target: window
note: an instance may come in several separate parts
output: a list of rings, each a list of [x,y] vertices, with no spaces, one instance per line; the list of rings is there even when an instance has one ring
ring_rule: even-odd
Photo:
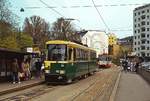
[[[149,28],[147,28],[147,31],[149,31]]]
[[[140,24],[138,24],[138,27],[140,27]]]
[[[141,43],[144,44],[145,44],[145,40],[142,40]]]
[[[140,21],[140,18],[138,18],[138,21]]]
[[[51,44],[47,46],[48,48],[48,60],[53,61],[63,61],[67,59],[66,45],[58,45],[60,44],[52,45]]]
[[[149,41],[146,42],[149,44]]]
[[[135,38],[136,40],[136,35]]]
[[[134,16],[136,16],[136,13],[134,13]]]
[[[140,41],[138,41],[138,45],[140,45]]]
[[[134,21],[136,22],[136,18]]]
[[[144,52],[143,52],[141,52],[141,56],[143,56],[144,58],[145,54]]]
[[[147,22],[147,25],[149,25],[149,22]]]
[[[141,19],[145,19],[145,15],[143,15],[142,14]]]
[[[136,48],[133,49],[136,51]]]
[[[138,29],[138,33],[140,33],[140,29]]]
[[[149,47],[147,47],[147,50],[149,50]]]
[[[145,27],[142,27],[141,30],[143,33],[145,31]]]
[[[145,25],[145,21],[143,21],[142,20],[141,25]]]
[[[136,46],[136,41],[135,44]]]
[[[149,34],[147,36],[149,39]]]
[[[135,27],[136,29],[136,25],[135,23]]]
[[[148,14],[147,19],[149,19],[149,15]]]
[[[145,38],[145,33],[142,33],[141,36],[141,38]]]
[[[138,12],[138,15],[140,15],[140,12]]]
[[[147,9],[147,14],[149,11],[149,9]]]
[[[140,50],[139,46],[138,49],[139,50]]]
[[[147,56],[149,56],[149,53],[147,53]]]
[[[135,32],[136,34],[136,29]]]
[[[141,46],[141,50],[145,50],[145,46]]]
[[[142,13],[145,13],[145,11],[142,11]]]

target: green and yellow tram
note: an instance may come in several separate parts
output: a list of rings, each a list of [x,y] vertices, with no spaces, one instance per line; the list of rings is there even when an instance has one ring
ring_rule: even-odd
[[[45,81],[48,82],[63,82],[70,83],[76,78],[87,75],[87,74],[94,73],[96,70],[96,51],[87,47],[83,45],[68,41],[56,40],[52,40],[54,41],[50,41],[46,42],[47,48],[47,50],[46,61],[44,62],[45,66]]]

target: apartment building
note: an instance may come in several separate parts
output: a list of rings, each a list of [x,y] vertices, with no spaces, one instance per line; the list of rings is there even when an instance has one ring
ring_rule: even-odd
[[[134,30],[133,34],[134,32],[133,39],[133,50],[136,54],[137,56],[146,57],[150,57],[150,4],[146,4],[148,5],[141,6],[134,9],[133,14],[133,28],[134,29],[133,32]]]

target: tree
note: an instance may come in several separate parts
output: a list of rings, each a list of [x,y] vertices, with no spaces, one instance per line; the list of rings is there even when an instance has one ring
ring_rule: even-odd
[[[14,35],[11,35],[2,39],[0,39],[0,47],[5,48],[16,50],[20,50],[18,46],[18,44]]]
[[[18,47],[21,49],[25,49],[27,47],[32,47],[33,43],[33,40],[31,36],[27,34],[23,33],[19,33],[21,32],[17,33],[16,39],[17,38]]]
[[[16,22],[17,16],[14,14],[13,14],[9,8],[10,4],[8,1],[9,0],[0,0],[0,38],[2,38],[9,35],[10,33],[11,35],[13,30],[14,31],[18,25],[17,20]]]
[[[65,19],[61,17],[62,18],[58,18],[57,21],[53,23],[52,30],[53,33],[51,33],[55,35],[53,35],[54,37],[54,39],[64,40],[68,40],[73,41],[74,39],[73,40],[74,37],[72,36],[76,36],[73,34],[75,33],[75,29],[73,25],[71,24],[69,20],[65,20]]]
[[[30,18],[26,18],[24,22],[24,27],[23,31],[27,34],[31,35],[33,39],[34,44],[38,44],[40,48],[44,48],[45,41],[49,40],[47,39],[49,30],[50,29],[49,25],[45,20],[38,16],[31,16]]]

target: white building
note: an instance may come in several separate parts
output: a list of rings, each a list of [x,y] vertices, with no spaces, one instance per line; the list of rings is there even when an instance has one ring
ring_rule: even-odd
[[[89,45],[87,46],[90,47],[96,50],[97,52],[97,57],[99,54],[108,53],[108,37],[105,32],[104,32],[97,30],[90,30],[88,31],[87,32],[87,33],[83,35],[82,39],[82,43],[85,44]]]
[[[138,56],[144,56],[149,57],[150,55],[150,4],[146,4],[148,5],[141,6],[134,9],[133,14],[133,21],[134,19],[133,24],[134,33],[133,42],[133,51],[137,53],[135,54]]]

